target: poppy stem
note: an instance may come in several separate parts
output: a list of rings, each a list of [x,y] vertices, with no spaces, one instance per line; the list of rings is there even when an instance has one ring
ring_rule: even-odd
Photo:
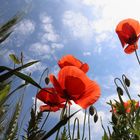
[[[72,136],[72,140],[74,140],[75,129],[76,125],[76,120],[77,122],[77,138],[75,138],[79,140],[80,138],[80,133],[79,128],[80,130],[79,125],[79,119],[76,117],[74,121],[73,130]]]
[[[86,119],[86,114],[87,110],[85,108],[85,113],[84,120],[83,129],[82,140],[84,140],[85,127]]]
[[[89,135],[89,140],[91,140],[91,136],[90,127],[90,114],[88,114],[88,123]]]
[[[137,50],[135,50],[135,53],[137,60],[140,66],[140,60],[137,53]]]
[[[68,99],[67,99],[64,107],[61,112],[60,116],[60,120],[62,120],[65,114],[65,111],[67,111],[66,108],[68,101]],[[59,137],[60,127],[57,132],[55,140],[58,140]]]
[[[41,131],[46,122],[50,114],[50,111],[49,111],[40,129]]]
[[[47,71],[47,77],[49,72],[48,66],[46,69],[45,67],[45,69],[42,73],[39,80],[39,85],[40,85],[43,77],[46,71]],[[35,96],[35,113],[36,115],[37,107],[37,98]],[[39,91],[39,89],[37,89],[37,94]],[[47,90],[47,92],[48,92],[48,91]]]
[[[115,77],[114,82],[117,87],[119,87],[117,83],[117,80],[120,82],[126,93],[130,100],[132,100],[128,90],[126,86],[122,75],[122,80],[121,82],[120,78],[116,78]],[[122,81],[123,81],[123,82],[122,83]]]
[[[70,125],[70,118],[68,121],[68,128],[69,136],[70,140],[71,140],[71,136]],[[68,118],[70,115],[70,104],[69,106],[68,113]]]

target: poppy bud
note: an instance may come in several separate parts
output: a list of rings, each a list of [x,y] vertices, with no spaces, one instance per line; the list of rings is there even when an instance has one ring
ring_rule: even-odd
[[[96,123],[98,121],[98,117],[97,112],[94,116],[94,122]]]
[[[118,94],[122,96],[123,95],[123,91],[121,87],[117,87],[117,90]]]
[[[93,106],[91,105],[89,109],[89,113],[92,117],[94,115],[95,111]]]
[[[130,85],[130,80],[129,79],[125,77],[125,83],[128,88]]]
[[[45,83],[48,85],[50,80],[49,79],[47,76],[45,79]]]

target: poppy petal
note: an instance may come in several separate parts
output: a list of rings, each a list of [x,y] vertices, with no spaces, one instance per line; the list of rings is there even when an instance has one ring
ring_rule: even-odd
[[[124,42],[124,37],[122,32],[120,31],[116,31],[121,42],[123,48],[126,44],[125,40]]]
[[[63,90],[65,90],[66,88],[67,93],[66,93],[69,97],[73,98],[77,98],[81,95],[84,90],[85,86],[85,83],[88,78],[84,72],[78,68],[74,66],[68,66],[66,67],[65,67],[59,71],[58,76],[58,80]]]
[[[64,102],[65,100],[58,96],[60,95],[56,94],[56,90],[53,88],[44,88],[40,90],[36,96],[36,97],[45,103],[52,106],[53,105],[57,105]],[[50,92],[47,92],[48,91]],[[50,93],[51,92],[53,93]]]
[[[82,71],[86,73],[87,71],[88,73],[89,67],[87,63],[86,63],[84,63],[80,68]]]
[[[133,33],[131,32],[135,31],[137,35],[140,33],[140,26],[139,21],[138,21],[134,19],[129,18],[124,20],[123,20],[119,22],[116,28],[116,32],[121,31],[122,31],[122,28],[125,32],[129,33]],[[134,30],[133,31],[131,30],[133,27]],[[122,25],[126,24],[125,25],[125,26]]]
[[[88,65],[89,64],[83,64],[80,60],[76,58],[72,55],[66,55],[62,57],[58,62],[58,64],[61,69],[66,66],[75,66],[79,68],[85,72],[87,72],[89,68]]]
[[[100,95],[100,88],[98,84],[94,81],[91,81],[86,84],[86,88],[84,93],[79,99],[74,101],[75,103],[79,105],[83,108],[86,109],[86,108],[94,103],[99,99]]]
[[[138,49],[138,45],[137,44],[135,45],[129,45],[124,49],[125,53],[130,54],[134,52],[134,51]]]
[[[87,77],[85,73],[76,67],[72,66],[68,66],[62,69],[61,69],[58,75],[58,80],[62,88],[67,90],[66,91],[65,94],[67,94],[68,97],[76,103],[80,105],[81,107],[86,108],[90,105],[94,103],[99,98],[100,94],[100,89],[97,83],[93,81],[92,81]]]
[[[128,54],[130,54],[136,50],[138,46],[137,45],[135,50],[134,44],[136,44],[140,36],[140,25],[138,21],[134,19],[129,19],[131,18],[123,20],[120,22],[119,23],[116,28],[116,33],[117,33],[123,47],[126,45],[128,45],[124,51]]]
[[[59,110],[60,108],[56,106],[52,106],[54,107],[47,105],[43,105],[41,106],[40,107],[40,111],[42,112],[46,112],[50,111],[55,112]]]
[[[63,91],[59,83],[53,74],[50,74],[49,79],[50,77],[50,80],[52,83],[58,94],[61,95],[63,94]]]

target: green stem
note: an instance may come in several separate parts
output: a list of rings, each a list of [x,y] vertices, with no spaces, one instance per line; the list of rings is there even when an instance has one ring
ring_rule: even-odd
[[[70,140],[71,140],[71,136],[70,125],[70,118],[68,121],[68,128],[69,136]],[[69,104],[68,116],[69,118],[70,114],[70,106]]]
[[[49,111],[40,129],[41,131],[46,122],[50,114],[50,111]]]
[[[67,98],[64,108],[63,108],[60,116],[60,120],[62,120],[63,117],[65,112],[68,100]],[[60,127],[57,132],[55,140],[58,140],[59,137]]]
[[[130,100],[132,101],[131,97],[127,88],[125,84],[124,85],[123,82],[124,82],[125,83],[123,77],[122,76],[122,80],[124,81],[122,82],[119,78],[115,78],[114,81],[115,85],[118,87],[119,87],[116,81],[118,80],[120,82],[124,89]]]
[[[83,129],[82,140],[84,140],[85,127],[86,119],[86,114],[87,110],[85,108],[85,113],[84,120]]]
[[[79,119],[76,117],[74,121],[73,130],[72,136],[72,140],[74,140],[75,129],[76,125],[76,120],[77,122],[77,138],[75,138],[79,140],[80,138],[80,132],[79,128],[80,130],[79,125]]]
[[[88,116],[88,123],[89,135],[89,140],[91,140],[91,136],[90,127],[90,113]]]
[[[137,60],[140,66],[140,60],[137,53],[137,50],[135,48],[135,53]]]
[[[39,85],[40,85],[43,77],[46,71],[47,71],[47,77],[49,72],[48,68],[49,67],[45,68],[45,70],[43,71],[39,80]],[[35,113],[36,115],[37,107],[37,98],[35,96]],[[39,89],[37,89],[37,94],[39,91]]]

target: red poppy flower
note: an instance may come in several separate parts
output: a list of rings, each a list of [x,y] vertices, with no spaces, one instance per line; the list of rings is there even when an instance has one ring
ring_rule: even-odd
[[[76,66],[77,67],[86,73],[89,69],[89,67],[87,63],[84,63],[79,60],[72,55],[66,55],[62,57],[58,62],[59,67],[62,68],[66,66]]]
[[[55,112],[55,111],[59,110],[59,109],[64,107],[64,104],[62,104],[66,101],[63,99],[57,94],[55,89],[53,88],[44,88],[40,90],[36,96],[39,100],[43,101],[46,105],[40,106],[40,111],[44,112],[45,111],[51,111]]]
[[[133,109],[135,110],[138,109],[139,106],[139,102],[137,102],[134,100],[130,101],[132,100],[128,100],[127,102],[124,102],[124,107],[126,111],[126,113],[130,113],[132,107],[132,103],[134,107]]]
[[[58,79],[56,79],[54,75],[50,75],[50,81],[53,83],[54,87],[58,93],[61,97],[67,99],[72,100],[77,104],[81,106],[81,107],[85,109],[89,106],[96,102],[99,99],[100,95],[100,88],[98,84],[94,81],[91,81],[86,75],[83,71],[78,68],[74,66],[66,66],[59,71],[58,75]]]
[[[117,25],[116,29],[116,33],[117,33],[120,40],[123,48],[124,48],[124,50],[127,54],[131,54],[132,53],[137,49],[138,49],[138,40],[140,36],[140,25],[138,21],[133,19],[126,19],[122,21]]]
[[[123,102],[124,108],[126,113],[130,113],[132,109],[132,104],[133,106],[133,111],[137,110],[139,107],[139,102],[138,102],[134,100],[130,101],[132,100],[127,100],[129,101]],[[121,109],[120,106],[119,106],[115,104],[113,104],[113,112],[119,114],[121,114],[121,110],[120,112]],[[112,113],[112,110],[111,111]]]

